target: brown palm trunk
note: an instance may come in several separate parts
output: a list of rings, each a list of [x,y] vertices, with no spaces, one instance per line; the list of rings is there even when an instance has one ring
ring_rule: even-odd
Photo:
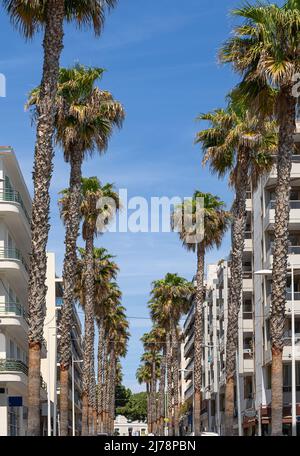
[[[296,99],[292,94],[292,86],[281,87],[280,93],[281,107],[279,118],[279,145],[277,167],[276,203],[275,212],[274,243],[273,269],[272,280],[272,295],[271,299],[272,307],[270,322],[270,330],[272,349],[272,435],[277,436],[282,435],[283,395],[282,359],[286,304],[286,293],[287,273],[289,222],[290,205],[289,204],[291,171],[292,163],[292,156],[294,148],[294,137],[296,125],[295,119],[296,111]]]
[[[179,436],[179,380],[178,357],[178,345],[177,330],[175,322],[172,329],[172,349],[173,379],[174,401],[174,436]]]
[[[171,335],[168,331],[166,338],[166,348],[167,354],[166,352],[167,362],[167,387],[168,409],[168,436],[172,436],[173,434],[173,422],[172,411],[173,387],[172,382],[173,384],[172,365],[172,358],[171,339]]]
[[[231,277],[230,296],[228,307],[228,318],[226,342],[226,364],[225,411],[225,435],[230,436],[233,432],[234,398],[233,389],[235,373],[236,373],[236,353],[238,349],[238,317],[241,306],[242,298],[243,272],[243,257],[245,238],[246,221],[247,217],[246,208],[246,195],[248,180],[248,175],[250,151],[246,149],[241,149],[238,153],[238,172],[236,184],[236,196],[233,208],[233,212],[234,216],[232,228],[232,248],[230,268]]]
[[[40,436],[40,382],[36,380],[40,378],[40,352],[43,335],[43,328],[45,313],[47,288],[45,283],[46,279],[47,260],[46,251],[49,229],[49,218],[50,200],[49,189],[52,172],[53,148],[52,141],[54,130],[55,99],[56,97],[60,55],[63,47],[63,35],[64,1],[60,0],[48,0],[47,5],[45,31],[43,44],[44,50],[44,61],[40,100],[38,111],[37,133],[35,149],[33,178],[34,182],[34,195],[32,209],[31,236],[32,234],[30,272],[28,294],[29,318],[29,360],[28,383],[28,436]]]
[[[156,427],[155,423],[156,419],[156,358],[156,354],[154,351],[152,354],[153,358],[152,361],[152,365],[151,392],[151,400],[150,398],[151,404],[151,421],[152,433],[156,434]]]
[[[82,436],[87,436],[88,434],[88,395],[85,393],[83,393],[82,398]]]
[[[83,394],[89,398],[90,392],[91,370],[93,358],[94,342],[94,281],[93,264],[94,266],[93,254],[94,240],[92,231],[87,235],[85,257],[86,264],[84,285],[85,293],[85,321],[84,344],[83,369]],[[88,414],[88,408],[82,411],[82,421],[86,422],[83,435],[88,435],[88,416],[84,416],[84,411]]]
[[[37,425],[39,425],[40,415],[40,390],[41,386],[40,373],[40,368],[41,350],[39,344],[31,344],[29,351],[29,370],[31,373],[31,377],[30,379],[32,388],[28,392],[28,401],[31,405],[31,414],[30,416],[32,420],[30,423],[28,421],[28,426],[30,426],[31,434],[37,436],[41,431],[37,429]],[[39,390],[39,394],[37,394],[37,390]],[[34,433],[32,432],[34,428]]]
[[[199,243],[197,247],[197,275],[196,279],[197,283],[196,287],[195,306],[194,342],[194,382],[194,435],[199,437],[201,430],[201,397],[202,375],[202,358],[203,336],[203,323],[202,319],[204,294],[204,265],[205,249],[203,243]]]
[[[68,406],[69,384],[69,369],[60,369],[60,424],[64,423],[64,427],[66,422],[66,424],[67,429],[63,430],[64,434],[62,434],[62,426],[61,428],[60,435],[68,436]]]
[[[65,371],[68,371],[71,359],[71,331],[73,311],[72,308],[74,300],[74,291],[76,276],[76,266],[77,258],[76,251],[80,220],[81,182],[82,153],[74,148],[71,152],[70,163],[71,167],[69,188],[68,209],[65,221],[65,253],[63,269],[63,304],[61,313],[59,351],[61,360],[60,365],[60,375],[61,383]],[[60,393],[61,436],[68,436],[68,388],[63,388]]]
[[[147,419],[148,429],[148,433],[150,433],[152,432],[151,421],[151,414],[150,397],[150,387],[149,383],[146,383],[147,401]]]
[[[104,364],[104,327],[103,318],[98,321],[98,365],[97,378],[98,382],[97,397],[97,407],[98,425],[97,429],[100,434],[102,431],[102,426],[103,404],[103,386]]]
[[[164,426],[163,426],[165,414],[165,390],[166,368],[166,347],[164,343],[163,349],[163,353],[161,361],[160,376],[159,391],[158,410],[157,417],[158,429],[159,435],[163,436],[164,434]]]

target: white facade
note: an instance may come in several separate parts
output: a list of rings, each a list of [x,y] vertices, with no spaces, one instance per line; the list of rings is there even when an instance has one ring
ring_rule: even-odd
[[[47,384],[47,390],[49,391],[50,407],[49,405],[49,399],[42,404],[43,430],[44,435],[48,435],[48,412],[50,409],[51,423],[51,435],[58,435],[59,425],[59,358],[57,346],[59,343],[59,323],[61,316],[61,311],[63,292],[63,282],[61,277],[57,277],[56,273],[55,254],[51,252],[47,252],[47,271],[46,284],[48,288],[46,299],[46,314],[44,326],[44,336],[47,342],[47,358],[41,361],[41,372]],[[82,334],[81,323],[75,306],[73,306],[73,322],[71,331],[72,345],[72,354],[74,361],[82,360],[83,355],[82,350]],[[82,374],[81,363],[75,362],[74,367],[75,414],[76,432],[79,435],[81,428],[81,378]],[[72,370],[70,365],[69,374],[69,433],[72,434]]]
[[[114,429],[115,433],[121,436],[145,436],[148,434],[147,423],[140,421],[128,421],[125,416],[119,415],[115,418],[114,425]]]
[[[25,435],[27,426],[28,341],[27,337],[28,333],[27,314],[28,307],[27,302],[28,272],[30,245],[30,227],[31,199],[25,183],[13,150],[9,147],[0,147],[0,436],[13,435]],[[41,378],[41,397],[45,399],[46,395],[44,384]],[[46,357],[46,348],[43,344],[42,357]]]

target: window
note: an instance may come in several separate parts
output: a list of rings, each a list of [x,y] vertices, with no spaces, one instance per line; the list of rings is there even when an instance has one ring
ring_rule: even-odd
[[[20,349],[17,345],[17,359],[20,360],[21,358]]]
[[[292,368],[291,364],[284,364],[283,367],[283,390],[286,392],[291,392],[292,388]],[[296,387],[297,391],[300,391],[300,362],[296,362]]]

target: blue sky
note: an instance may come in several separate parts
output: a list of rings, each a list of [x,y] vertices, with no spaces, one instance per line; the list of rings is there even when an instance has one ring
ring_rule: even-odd
[[[120,0],[119,5],[107,18],[105,29],[100,39],[95,39],[91,31],[79,31],[71,26],[66,26],[62,66],[70,66],[76,62],[106,68],[101,87],[110,90],[126,107],[126,119],[122,131],[115,133],[106,155],[87,160],[84,166],[84,176],[96,175],[103,181],[114,182],[117,188],[127,188],[129,196],[143,196],[148,199],[152,196],[191,196],[195,189],[218,194],[230,205],[232,195],[225,182],[220,182],[201,167],[201,151],[192,143],[199,125],[195,120],[197,115],[223,105],[225,96],[237,79],[230,70],[217,64],[217,51],[221,43],[227,38],[232,26],[229,10],[240,3],[235,0],[192,0],[185,2],[179,0]],[[166,233],[154,234],[112,233],[97,239],[97,243],[106,247],[116,256],[121,269],[119,280],[130,321],[131,338],[127,358],[123,363],[125,384],[134,390],[139,390],[134,376],[142,349],[139,339],[149,328],[147,305],[151,283],[155,279],[161,278],[168,272],[177,272],[190,280],[195,272],[195,257],[183,250],[175,234]],[[41,35],[26,43],[12,28],[6,15],[2,13],[0,19],[0,37],[1,41],[0,72],[7,77],[7,98],[0,98],[0,144],[14,146],[28,186],[32,192],[31,176],[35,135],[28,113],[23,112],[27,93],[40,82],[42,60]],[[57,207],[57,193],[67,186],[69,170],[63,160],[61,151],[57,149],[51,189],[51,228],[48,250],[57,253],[57,272],[61,273],[64,246],[63,242],[64,234]],[[228,255],[229,240],[228,235],[221,249],[208,254],[208,263]]]

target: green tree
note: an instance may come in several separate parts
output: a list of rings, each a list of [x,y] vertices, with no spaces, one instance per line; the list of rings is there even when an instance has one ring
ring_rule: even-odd
[[[121,384],[117,384],[116,387],[116,391],[115,404],[116,408],[123,407],[125,407],[132,395],[132,393],[130,389]]]
[[[125,416],[128,420],[133,421],[146,421],[147,417],[147,392],[142,392],[140,393],[132,394],[129,399],[125,406],[121,407],[121,406],[117,407],[116,411],[117,415],[121,415]]]

